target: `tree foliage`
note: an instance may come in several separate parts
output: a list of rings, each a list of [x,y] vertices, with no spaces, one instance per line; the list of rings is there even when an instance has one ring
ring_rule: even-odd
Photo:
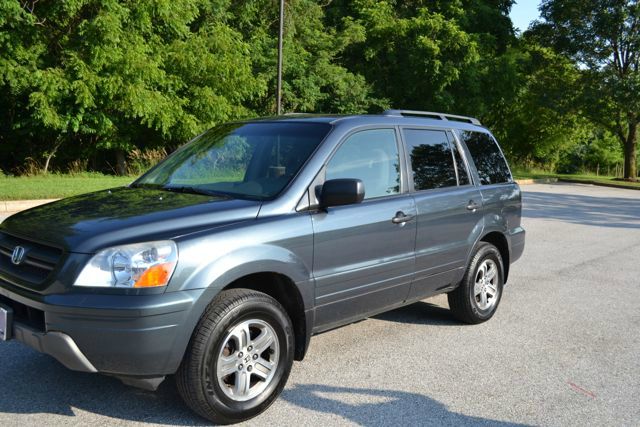
[[[554,47],[557,51],[565,54],[584,69],[580,90],[582,111],[592,121],[604,127],[619,138],[621,144],[624,148],[625,160],[624,177],[635,179],[637,175],[637,128],[640,121],[640,73],[639,69],[640,57],[640,4],[635,0],[544,0],[541,6],[541,11],[544,21],[537,24],[531,32],[540,42]]]
[[[344,61],[347,67],[365,76],[366,80],[372,83],[376,94],[390,99],[391,103],[409,109],[449,109],[455,104],[449,89],[460,79],[463,70],[478,61],[478,47],[472,37],[461,28],[458,19],[465,15],[460,2],[445,2],[409,1],[356,0],[352,1],[338,1],[331,4],[329,11],[336,25],[346,27],[354,25],[361,29],[363,36],[359,43],[355,43],[347,50]]]
[[[210,21],[191,27],[199,13],[198,1],[181,0],[121,2],[114,0],[80,0],[41,3],[2,0],[0,8],[0,50],[0,86],[8,99],[3,104],[3,149],[8,139],[15,139],[13,145],[28,155],[48,150],[53,140],[62,139],[69,150],[130,149],[144,139],[156,144],[183,140],[222,120],[249,114],[243,103],[266,86],[252,74],[252,64],[246,54],[250,48],[233,29],[221,22]],[[23,146],[16,144],[17,140],[28,142]]]
[[[286,0],[283,94],[285,112],[370,113],[389,108],[436,110],[476,116],[495,132],[512,161],[551,169],[564,166],[578,155],[580,165],[605,164],[620,155],[608,152],[613,135],[629,140],[638,117],[637,35],[635,2],[616,0],[546,0],[542,6],[544,21],[524,35],[516,34],[508,14],[514,0]],[[278,9],[276,0],[62,0],[58,1],[0,0],[0,170],[18,174],[27,163],[62,171],[79,162],[93,170],[124,172],[127,153],[138,156],[142,152],[168,152],[213,125],[241,118],[275,114]]]
[[[502,67],[507,75],[510,69],[516,96],[500,107],[492,111],[500,115],[491,119],[497,124],[502,123],[498,128],[498,136],[509,141],[505,148],[514,160],[529,166],[541,166],[552,171],[563,156],[582,140],[589,125],[575,111],[576,86],[581,74],[575,65],[549,48],[542,47],[523,38],[517,49],[510,49],[500,60],[507,62]]]
[[[13,167],[12,159],[30,157],[39,160],[50,155],[53,149],[75,156],[97,155],[159,145],[177,145],[219,122],[273,112],[272,81],[276,45],[272,35],[276,16],[272,1],[241,2],[186,0],[69,0],[57,2],[2,0],[0,4],[0,85],[4,98],[0,110],[2,168]],[[289,1],[286,50],[285,98],[289,109],[308,111],[366,112],[372,104],[385,103],[369,96],[368,86],[364,79],[332,61],[358,35],[352,31],[323,31],[323,10],[315,1]]]

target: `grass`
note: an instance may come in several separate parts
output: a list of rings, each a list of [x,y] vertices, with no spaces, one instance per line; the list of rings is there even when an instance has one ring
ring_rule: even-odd
[[[90,192],[126,185],[133,181],[134,177],[109,176],[97,173],[84,173],[75,175],[55,174],[51,174],[32,176],[13,177],[7,176],[0,176],[0,201],[14,200],[49,199],[62,198],[80,194]]]
[[[613,185],[626,188],[640,189],[640,182],[630,182],[619,180],[615,180],[615,177],[590,174],[558,174],[535,170],[531,171],[515,170],[514,175],[516,179],[537,179],[556,178],[560,180],[564,180],[588,183],[598,185]]]
[[[12,177],[0,175],[0,201],[15,200],[48,199],[62,198],[89,192],[127,185],[136,177],[127,176],[123,177],[106,175],[95,173],[69,174],[52,174],[32,176]],[[533,170],[529,171],[516,169],[513,174],[518,179],[534,179],[555,178],[602,185],[612,185],[628,188],[640,189],[640,183],[635,182],[616,181],[613,177],[599,176],[588,174],[557,174]]]

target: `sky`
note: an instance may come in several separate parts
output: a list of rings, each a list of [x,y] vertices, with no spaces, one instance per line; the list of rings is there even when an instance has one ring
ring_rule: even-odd
[[[517,2],[512,7],[510,15],[515,27],[523,32],[528,28],[530,22],[538,18],[539,14],[538,7],[540,3],[540,0],[516,0]]]

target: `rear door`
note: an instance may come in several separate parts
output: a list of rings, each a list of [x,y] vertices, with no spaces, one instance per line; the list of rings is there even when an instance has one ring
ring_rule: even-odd
[[[470,155],[471,162],[475,167],[479,181],[479,188],[482,194],[484,209],[485,213],[494,215],[485,215],[488,221],[484,224],[485,228],[494,228],[509,234],[520,232],[521,198],[519,187],[513,180],[510,170],[496,140],[488,133],[472,131],[460,131],[458,134],[461,140],[466,146]]]
[[[363,129],[346,137],[325,167],[325,180],[343,178],[357,178],[363,181],[365,189],[365,200],[359,204],[329,208],[325,211],[318,211],[312,215],[314,231],[314,256],[313,269],[316,282],[316,330],[324,329],[402,304],[408,295],[414,267],[414,251],[416,231],[415,204],[413,198],[407,191],[403,173],[404,158],[400,150],[396,128]],[[392,220],[404,215],[406,220],[395,224]]]
[[[462,276],[468,254],[476,238],[482,230],[482,198],[478,189],[472,182],[466,161],[452,132],[439,129],[423,129],[403,128],[402,133],[410,170],[409,182],[416,205],[417,212],[416,263],[416,274],[412,284],[409,299],[419,299],[439,292],[458,282]]]

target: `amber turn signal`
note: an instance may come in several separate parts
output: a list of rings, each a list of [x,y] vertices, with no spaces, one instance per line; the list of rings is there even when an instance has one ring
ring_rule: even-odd
[[[175,266],[175,262],[170,262],[166,263],[158,264],[147,269],[135,283],[133,288],[143,288],[165,286],[168,282]]]

